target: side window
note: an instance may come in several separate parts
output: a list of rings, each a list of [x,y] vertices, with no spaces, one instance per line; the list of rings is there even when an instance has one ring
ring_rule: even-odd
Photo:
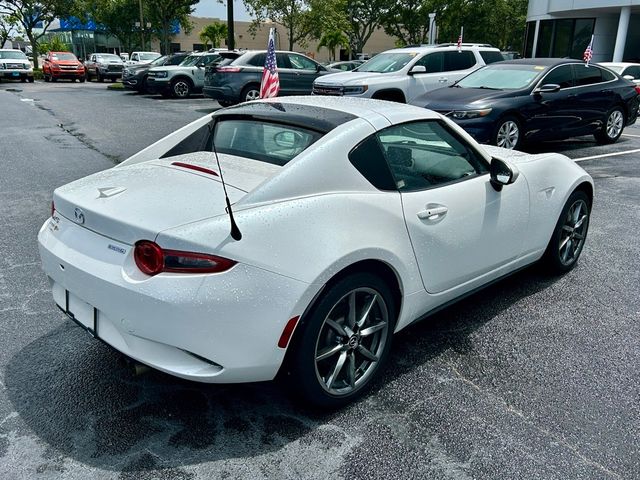
[[[134,54],[131,60],[134,61],[138,61],[138,54]]]
[[[280,68],[292,68],[287,54],[283,53],[276,53],[276,59],[277,67]]]
[[[202,62],[205,66],[210,64],[221,58],[219,55],[215,54],[216,55],[209,55],[205,56],[202,60]]]
[[[254,55],[254,56],[247,60],[248,65],[259,67],[264,67],[266,55],[267,54],[261,53],[257,54]]]
[[[573,87],[573,73],[571,65],[563,65],[553,69],[553,70],[548,73],[542,81],[540,85],[551,84],[556,84],[563,88]]]
[[[602,77],[601,70],[597,67],[593,66],[589,67],[586,67],[582,65],[574,65],[574,69],[575,79],[576,86],[585,86],[599,83],[602,81]]]
[[[468,69],[472,67],[476,64],[476,60],[473,52],[469,51],[463,51],[459,52],[455,51],[448,51],[444,53],[444,66],[443,71],[453,71],[464,70]]]
[[[433,73],[442,72],[444,67],[444,52],[435,52],[427,54],[417,61],[415,65],[420,65],[425,66],[427,73]]]
[[[505,58],[500,52],[494,51],[481,51],[479,52],[483,60],[487,65],[492,63],[501,61],[505,60]]]
[[[316,71],[316,64],[309,59],[300,55],[294,54],[289,54],[288,57],[292,68],[305,70],[309,70]]]
[[[383,150],[384,155],[395,180],[397,188],[401,191],[416,191],[435,187],[488,172],[487,167],[474,150],[455,136],[437,120],[406,123],[385,129],[377,135]]]
[[[629,67],[624,71],[622,76],[629,75],[633,76],[635,80],[636,79],[640,79],[640,67],[632,66],[633,67]]]

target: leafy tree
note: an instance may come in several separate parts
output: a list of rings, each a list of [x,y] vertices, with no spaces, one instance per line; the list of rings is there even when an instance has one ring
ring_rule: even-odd
[[[222,40],[226,38],[228,34],[228,29],[227,24],[219,22],[215,22],[204,27],[200,33],[199,38],[202,40],[206,47],[208,47],[209,41],[214,49],[220,46]]]
[[[401,44],[407,45],[412,44],[422,44],[427,42],[430,22],[429,13],[436,11],[436,7],[445,2],[440,0],[396,0],[382,16],[381,21],[383,27],[386,33],[399,39]]]
[[[188,17],[194,10],[194,5],[198,3],[198,0],[145,0],[145,6],[147,10],[145,17],[145,21],[151,21],[153,31],[160,41],[160,47],[161,53],[165,54],[170,53],[170,42],[173,35],[173,27],[177,22],[183,30],[187,33],[191,31],[192,27]]]
[[[0,49],[17,29],[17,21],[14,16],[8,15],[0,15]]]
[[[136,27],[134,23],[139,22],[139,4],[138,0],[79,0],[76,4],[76,11],[70,12],[84,21],[94,21],[100,30],[107,34],[117,38],[126,51],[130,52],[141,46],[140,37],[140,27]]]
[[[345,11],[348,19],[349,27],[346,32],[351,41],[352,50],[356,52],[363,52],[365,45],[371,36],[380,27],[384,15],[389,9],[390,2],[386,0],[345,0]]]
[[[56,52],[69,51],[71,50],[70,45],[63,42],[58,35],[53,35],[48,42],[40,42],[38,46],[40,54],[45,54],[50,51]]]
[[[340,46],[344,46],[349,47],[349,40],[347,36],[342,32],[337,30],[332,30],[334,31],[329,31],[323,34],[318,45],[317,50],[318,52],[323,47],[327,48],[330,52],[330,59],[334,62],[336,58],[335,53],[335,49]]]
[[[251,29],[253,33],[268,19],[284,26],[287,32],[288,46],[288,50],[293,50],[294,44],[306,45],[306,41],[314,27],[310,17],[309,1],[305,0],[243,0],[246,8],[254,19]]]
[[[38,46],[39,40],[46,32],[54,18],[68,14],[72,7],[72,0],[0,0],[0,15],[7,15],[14,19],[21,28],[31,44],[32,50],[32,56],[34,67],[38,69]],[[35,30],[41,28],[37,34]]]

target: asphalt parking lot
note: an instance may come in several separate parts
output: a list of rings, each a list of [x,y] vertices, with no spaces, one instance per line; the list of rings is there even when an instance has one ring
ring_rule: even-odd
[[[396,335],[388,369],[365,398],[337,412],[316,412],[293,403],[272,383],[224,386],[193,384],[153,371],[136,376],[119,355],[75,326],[54,306],[45,276],[40,268],[35,234],[48,216],[51,193],[55,187],[113,165],[186,123],[218,108],[215,102],[198,96],[185,101],[107,90],[105,84],[45,83],[0,83],[0,200],[3,213],[0,234],[0,464],[1,479],[153,479],[265,478],[586,479],[640,479],[640,255],[640,127],[628,127],[616,145],[601,147],[589,137],[531,146],[531,152],[558,151],[578,161],[596,180],[596,198],[587,242],[578,266],[564,277],[548,277],[533,266]]]

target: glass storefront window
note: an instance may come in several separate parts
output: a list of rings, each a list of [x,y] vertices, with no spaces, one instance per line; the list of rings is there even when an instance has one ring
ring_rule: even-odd
[[[575,24],[572,49],[570,54],[571,58],[581,59],[594,31],[595,19],[576,19]]]
[[[524,58],[531,58],[533,55],[533,47],[535,36],[535,32],[536,22],[527,22],[525,42],[524,53]]]

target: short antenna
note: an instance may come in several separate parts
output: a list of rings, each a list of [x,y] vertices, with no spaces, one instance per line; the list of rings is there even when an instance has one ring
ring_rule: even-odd
[[[229,216],[231,227],[231,231],[230,233],[232,238],[237,241],[241,240],[242,235],[236,223],[234,218],[232,209],[229,198],[227,193],[226,186],[223,175],[215,145],[215,133],[217,122],[214,122],[213,129],[212,141],[211,145],[215,156],[217,165],[224,191],[227,208],[227,212]]]

